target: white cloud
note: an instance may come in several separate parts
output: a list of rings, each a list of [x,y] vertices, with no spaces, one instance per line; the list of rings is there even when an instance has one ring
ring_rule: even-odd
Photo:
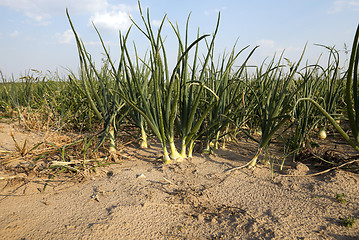
[[[48,20],[51,18],[50,14],[43,13],[43,14],[31,12],[25,12],[24,14],[28,17],[36,22],[40,25],[45,26],[49,25],[51,22]]]
[[[73,8],[75,12],[80,12],[93,13],[97,11],[105,11],[110,5],[107,0],[77,0],[75,1],[70,1],[71,3],[67,5],[69,9]]]
[[[359,1],[355,0],[338,0],[333,2],[331,7],[330,8],[327,12],[327,14],[334,14],[338,12],[342,11],[346,9],[351,9],[357,11],[359,11]]]
[[[102,49],[102,45],[101,41],[85,41],[84,44],[86,46],[100,46]],[[110,41],[104,41],[104,44],[109,51],[108,47],[111,46],[115,45],[118,46],[117,44]]]
[[[303,51],[303,48],[292,46],[285,46],[287,47],[280,46],[273,40],[265,39],[260,40],[256,41],[256,44],[259,45],[259,49],[257,51],[259,55],[263,57],[267,57],[276,55],[280,54],[284,51],[285,55],[295,56],[299,54]]]
[[[58,14],[63,14],[66,7],[77,13],[91,13],[104,10],[108,8],[109,4],[107,0],[75,0],[77,1],[69,0],[15,0],[17,1],[11,0],[0,0],[0,5],[8,7],[15,10],[25,12],[23,13],[29,12],[39,14],[51,14],[49,15]]]
[[[10,37],[17,37],[19,35],[19,31],[16,30],[8,34]]]
[[[61,34],[57,33],[56,35],[56,39],[57,38],[59,43],[64,44],[68,44],[72,42],[73,42],[74,38],[74,34],[72,30],[70,29],[68,30],[67,30]]]
[[[152,20],[152,25],[158,27],[161,25],[162,21],[163,20]]]
[[[218,13],[223,11],[227,9],[227,6],[222,6],[224,7],[208,10],[207,9],[204,13],[205,15],[209,15],[218,14]]]
[[[159,28],[162,22],[162,20],[152,20],[151,23],[152,25],[158,28]],[[163,25],[165,27],[171,27],[170,21],[169,23],[166,19]]]
[[[125,12],[120,10],[114,10],[110,11],[97,12],[89,19],[90,23],[94,23],[96,27],[106,29],[104,30],[116,31],[120,31],[118,30],[124,31],[128,29],[130,27],[131,23],[128,13]]]
[[[274,48],[275,44],[276,43],[272,40],[262,39],[263,40],[259,40],[255,43],[258,45],[263,48],[272,48],[270,49]]]
[[[84,42],[85,46],[102,46],[102,43],[99,41],[88,41]]]
[[[11,0],[0,0],[0,6],[4,6],[8,7],[13,10],[21,12],[26,16],[37,23],[42,25],[46,25],[49,24],[50,12],[49,7],[51,6],[52,2],[44,0],[36,0],[32,1],[28,0],[19,0],[15,1]]]
[[[133,10],[133,7],[123,4],[111,5],[108,0],[41,0],[0,0],[0,6],[5,6],[16,11],[22,12],[26,16],[30,19],[38,24],[43,25],[47,25],[51,23],[51,18],[55,15],[65,15],[65,9],[68,7],[70,14],[89,14],[94,17],[100,18],[107,13],[110,16],[114,15],[114,12],[124,14],[125,12],[129,12]],[[115,18],[109,18],[112,20]]]

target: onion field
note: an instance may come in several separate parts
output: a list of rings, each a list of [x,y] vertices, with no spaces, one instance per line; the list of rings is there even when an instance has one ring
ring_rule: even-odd
[[[256,51],[256,47],[243,47],[233,46],[232,50],[219,56],[215,54],[216,38],[220,23],[220,16],[212,34],[196,35],[194,42],[188,40],[194,37],[189,35],[189,19],[184,33],[180,32],[179,28],[164,17],[160,26],[155,28],[151,24],[149,13],[141,13],[142,22],[133,22],[133,26],[128,32],[119,34],[120,54],[116,59],[111,58],[99,31],[94,27],[103,46],[104,59],[100,66],[92,60],[91,55],[76,31],[76,25],[66,13],[76,39],[80,68],[75,71],[69,71],[66,77],[61,77],[53,73],[44,74],[33,70],[18,79],[3,77],[0,86],[0,109],[2,118],[20,119],[30,129],[41,124],[53,129],[87,134],[87,140],[80,140],[93,144],[93,153],[101,148],[107,151],[106,159],[118,153],[118,140],[130,135],[140,148],[148,148],[152,140],[160,143],[163,163],[180,162],[186,158],[191,158],[195,153],[211,154],[214,149],[224,147],[236,138],[245,137],[257,144],[257,151],[250,162],[242,167],[253,167],[258,164],[258,159],[266,155],[267,149],[273,141],[281,143],[284,156],[296,156],[308,148],[319,138],[326,138],[327,134],[336,134],[346,141],[354,150],[359,151],[359,95],[358,90],[359,26],[355,35],[348,66],[345,68],[340,66],[339,53],[336,49],[328,46],[320,46],[328,56],[327,65],[307,64],[303,54],[294,60],[287,59],[284,52],[277,56],[267,59],[259,66],[248,66],[248,62]],[[171,24],[172,31],[178,42],[176,64],[170,67],[162,29],[165,23]],[[139,31],[147,39],[147,43],[128,43],[128,38],[133,31]],[[136,44],[146,44],[148,49],[145,55],[139,56],[136,50]]]

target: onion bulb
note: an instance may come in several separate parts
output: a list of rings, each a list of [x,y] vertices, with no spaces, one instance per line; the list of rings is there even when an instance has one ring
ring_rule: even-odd
[[[327,135],[325,127],[321,127],[319,130],[318,135],[319,138],[323,140],[326,139]]]

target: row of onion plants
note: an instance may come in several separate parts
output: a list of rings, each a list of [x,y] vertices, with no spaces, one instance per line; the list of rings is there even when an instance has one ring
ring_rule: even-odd
[[[78,35],[68,13],[66,13],[75,36],[80,63],[79,74],[70,72],[67,79],[52,81],[47,78],[34,81],[32,76],[24,77],[22,83],[2,81],[0,92],[1,109],[25,107],[36,108],[45,102],[65,122],[73,121],[73,125],[91,129],[91,123],[102,123],[99,147],[107,138],[110,153],[116,153],[116,138],[124,122],[137,128],[141,140],[140,147],[148,147],[148,135],[155,136],[161,144],[164,164],[174,160],[178,161],[192,156],[195,144],[201,142],[204,152],[211,152],[212,147],[218,147],[219,142],[224,142],[241,131],[256,142],[258,146],[253,158],[246,166],[255,166],[260,155],[267,150],[271,141],[278,131],[288,131],[286,141],[286,149],[296,154],[307,146],[313,130],[331,124],[348,142],[351,146],[358,150],[358,121],[359,117],[358,104],[358,32],[354,40],[352,53],[346,75],[339,66],[339,54],[334,48],[324,47],[329,53],[327,66],[323,67],[318,64],[302,66],[304,51],[297,62],[293,63],[284,58],[284,52],[278,57],[264,62],[252,72],[248,72],[248,63],[257,47],[251,49],[247,46],[237,51],[236,46],[216,60],[215,45],[220,19],[219,15],[213,34],[196,35],[195,40],[190,41],[189,16],[183,37],[178,27],[164,17],[158,28],[152,27],[149,12],[144,14],[140,6],[141,23],[133,22],[133,26],[125,33],[120,35],[120,56],[114,61],[111,57],[98,30],[94,27],[102,44],[105,56],[102,67],[97,66]],[[177,56],[174,66],[170,66],[162,27],[168,22],[177,41]],[[144,36],[148,44],[148,49],[144,56],[139,56],[135,43],[130,49],[128,41],[133,31],[137,31]],[[354,136],[349,136],[338,124],[336,120],[348,118]],[[262,132],[259,139],[252,136],[254,131]],[[240,56],[243,60],[238,64]]]

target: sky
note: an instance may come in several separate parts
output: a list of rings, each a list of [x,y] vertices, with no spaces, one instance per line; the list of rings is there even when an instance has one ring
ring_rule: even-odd
[[[168,21],[178,25],[183,37],[187,19],[190,13],[189,32],[191,42],[195,39],[199,28],[199,34],[213,34],[218,16],[220,12],[220,25],[215,44],[216,56],[231,51],[235,43],[238,51],[245,47],[250,46],[241,55],[240,61],[244,59],[254,47],[259,46],[251,58],[249,63],[253,65],[261,65],[264,60],[281,54],[284,49],[284,56],[294,62],[298,61],[307,43],[304,59],[311,63],[315,63],[322,53],[321,62],[325,65],[328,58],[328,51],[314,44],[321,44],[336,48],[339,52],[344,66],[348,57],[345,46],[350,50],[355,31],[359,22],[359,0],[250,0],[184,0],[180,1],[170,0],[141,0],[141,6],[145,15],[148,9],[152,26],[156,29],[166,13],[167,18],[162,33],[166,38],[166,48],[169,58],[169,63],[175,61],[177,54],[177,44],[174,33]],[[78,71],[79,62],[76,44],[66,14],[67,8],[75,28],[97,65],[101,65],[103,54],[102,46],[92,24],[98,28],[113,58],[117,59],[120,53],[119,46],[119,32],[124,33],[128,30],[132,23],[130,17],[142,27],[137,0],[0,0],[0,70],[5,77],[19,77],[29,73],[32,68],[42,72],[57,72],[61,74],[66,74],[70,71]],[[149,45],[145,38],[138,29],[132,27],[129,37],[129,45],[135,44],[139,52],[142,57]]]

